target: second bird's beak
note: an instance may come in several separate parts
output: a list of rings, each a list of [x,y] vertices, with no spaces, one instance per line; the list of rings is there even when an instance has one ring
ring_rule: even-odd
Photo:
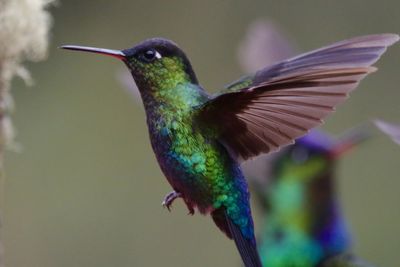
[[[331,150],[330,155],[333,159],[337,159],[341,157],[348,152],[360,144],[366,141],[371,138],[372,135],[368,128],[364,125],[360,125],[350,130],[346,133],[340,138],[339,139]]]
[[[118,59],[122,60],[126,58],[126,56],[122,51],[118,50],[107,49],[101,48],[90,47],[82,46],[68,45],[64,45],[59,48],[70,50],[79,51],[81,51],[95,53],[105,55],[114,57]]]

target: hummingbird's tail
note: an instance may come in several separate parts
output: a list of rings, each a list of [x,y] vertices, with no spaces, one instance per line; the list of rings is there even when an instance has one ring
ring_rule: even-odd
[[[244,236],[240,227],[235,224],[227,215],[224,208],[219,208],[221,209],[214,210],[211,214],[214,221],[221,231],[223,231],[229,238],[234,240],[237,248],[239,252],[245,267],[262,267],[260,257],[257,250],[256,243],[252,240]]]

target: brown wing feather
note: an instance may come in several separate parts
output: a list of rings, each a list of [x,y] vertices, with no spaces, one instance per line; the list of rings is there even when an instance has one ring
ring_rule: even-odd
[[[234,155],[240,160],[245,160],[261,153],[268,153],[274,151],[283,146],[293,143],[293,140],[305,134],[308,130],[317,126],[322,123],[322,119],[334,111],[334,107],[342,102],[347,98],[347,94],[355,88],[363,77],[376,69],[371,67],[367,68],[316,71],[293,77],[284,77],[262,85],[231,93],[221,95],[212,100],[203,110],[201,119],[222,130],[219,137]]]
[[[248,87],[237,89],[230,88],[207,102],[198,111],[198,121],[201,127],[216,132],[217,137],[227,148],[232,154],[240,160],[249,158],[276,150],[283,146],[293,143],[293,140],[305,134],[308,130],[321,124],[323,119],[334,111],[335,106],[343,102],[351,91],[355,89],[360,81],[368,74],[376,70],[371,64],[375,63],[386,49],[390,45],[398,40],[398,36],[391,34],[384,34],[359,37],[337,43],[276,64],[261,70],[253,76],[248,76],[246,82],[240,83]]]

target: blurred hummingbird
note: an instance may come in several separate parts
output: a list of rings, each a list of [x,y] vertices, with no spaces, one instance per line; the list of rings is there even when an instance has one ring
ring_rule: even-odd
[[[354,256],[351,252],[351,237],[337,199],[335,175],[336,163],[346,152],[369,137],[369,133],[365,127],[356,127],[341,138],[336,140],[321,131],[312,131],[307,135],[297,140],[295,144],[273,155],[269,162],[263,162],[271,165],[270,171],[264,174],[264,182],[261,178],[251,180],[257,184],[257,194],[265,209],[265,224],[261,234],[261,241],[259,251],[264,267],[315,267],[366,267],[371,265]]]
[[[350,91],[356,88],[360,80],[376,69],[370,65],[377,61],[387,48],[400,38],[394,34],[380,34],[353,38],[289,59],[264,68],[252,75],[245,76],[229,85],[216,95],[210,95],[202,88],[186,55],[176,44],[169,40],[160,38],[149,39],[131,48],[123,50],[115,50],[69,45],[61,47],[66,49],[91,52],[115,57],[123,61],[130,70],[139,89],[145,109],[151,144],[159,164],[173,190],[164,198],[163,205],[169,209],[175,198],[182,198],[192,215],[196,209],[203,214],[211,214],[215,223],[229,238],[233,238],[246,267],[253,266],[262,266],[258,255],[250,206],[248,186],[240,167],[240,162],[264,153],[269,153],[289,144],[312,128],[322,123],[322,119],[332,112],[335,106],[344,101]]]

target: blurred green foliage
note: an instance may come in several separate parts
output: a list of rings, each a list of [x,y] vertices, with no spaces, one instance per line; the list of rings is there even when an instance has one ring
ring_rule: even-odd
[[[18,140],[24,148],[22,153],[8,152],[4,233],[7,265],[14,267],[40,267],[177,266],[240,266],[240,260],[232,242],[219,232],[210,219],[199,215],[187,216],[185,205],[178,200],[171,215],[161,207],[161,200],[170,189],[157,164],[149,143],[143,108],[135,103],[116,80],[116,72],[125,66],[115,60],[99,56],[58,50],[57,46],[64,44],[78,44],[112,48],[126,48],[146,38],[160,36],[173,39],[187,52],[204,87],[214,91],[241,75],[236,56],[236,48],[250,22],[261,17],[273,19],[289,33],[303,51],[315,48],[346,38],[363,34],[398,31],[400,22],[398,1],[269,1],[148,1],[108,0],[88,1],[69,0],[52,9],[55,21],[49,61],[30,65],[36,84],[33,89],[26,89],[21,81],[14,81],[14,93],[18,108],[14,118],[18,133]],[[400,245],[399,168],[400,148],[383,137],[378,137],[362,146],[340,164],[340,190],[344,208],[356,238],[356,251],[358,255],[381,266],[394,266],[398,263],[397,250]],[[400,48],[397,44],[389,50],[378,64],[380,70],[366,79],[348,101],[325,124],[324,129],[336,133],[373,117],[400,122],[400,109],[399,70]],[[253,204],[257,228],[257,206]]]

